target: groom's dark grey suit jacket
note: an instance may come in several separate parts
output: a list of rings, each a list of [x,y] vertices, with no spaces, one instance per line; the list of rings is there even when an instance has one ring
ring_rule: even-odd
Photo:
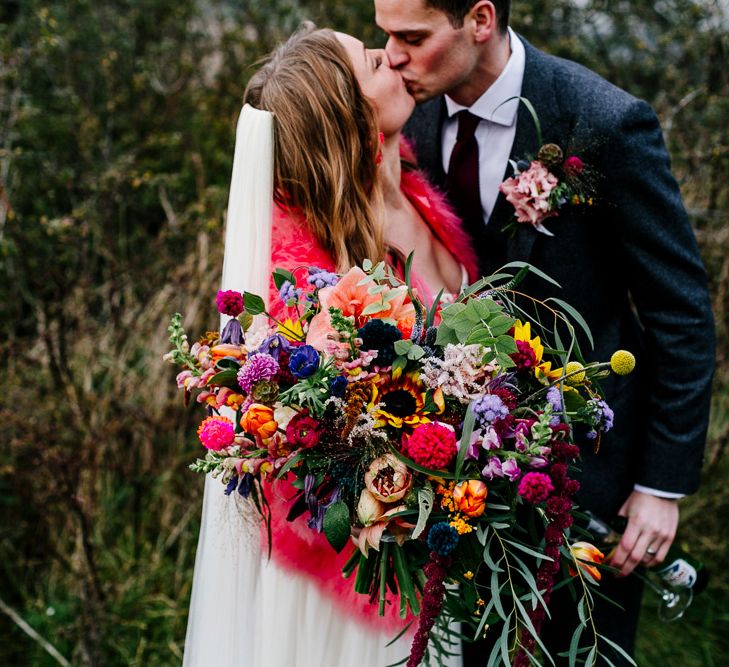
[[[629,95],[580,65],[546,55],[525,42],[526,63],[522,94],[532,102],[540,119],[545,143],[552,142],[579,156],[598,174],[597,203],[592,207],[568,207],[546,223],[555,237],[543,235],[524,224],[507,245],[506,257],[493,256],[485,234],[474,239],[484,275],[509,260],[529,261],[560,283],[561,290],[530,277],[522,288],[539,297],[555,296],[568,302],[584,316],[594,336],[594,350],[582,340],[582,352],[587,360],[605,361],[620,347],[634,352],[638,366],[633,374],[602,381],[606,400],[615,412],[615,428],[603,439],[598,453],[583,439],[581,505],[609,517],[617,511],[635,484],[671,492],[690,493],[697,489],[706,435],[714,359],[714,332],[706,275],[670,164],[657,118],[649,105]],[[404,131],[414,142],[420,164],[438,186],[444,183],[441,152],[441,127],[446,111],[442,97],[419,104]],[[516,160],[535,155],[539,147],[534,124],[524,104],[520,106],[511,157]],[[500,193],[488,225],[499,231],[515,212]],[[512,174],[505,164],[505,178]]]

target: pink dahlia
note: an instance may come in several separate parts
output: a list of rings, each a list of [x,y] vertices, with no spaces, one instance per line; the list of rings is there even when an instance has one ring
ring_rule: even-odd
[[[419,425],[410,436],[403,436],[403,453],[419,465],[433,469],[443,469],[449,465],[457,453],[457,448],[454,430],[436,422]]]
[[[235,431],[233,422],[227,418],[219,416],[212,416],[205,419],[199,426],[197,432],[200,440],[205,448],[218,451],[233,444],[235,437]]]
[[[244,301],[243,296],[240,292],[232,290],[221,290],[217,292],[216,303],[218,310],[221,314],[228,315],[232,317],[237,317],[244,309]]]
[[[546,500],[550,494],[555,490],[551,479],[548,474],[536,472],[528,472],[522,478],[519,484],[518,493],[526,500],[531,503],[536,504]]]

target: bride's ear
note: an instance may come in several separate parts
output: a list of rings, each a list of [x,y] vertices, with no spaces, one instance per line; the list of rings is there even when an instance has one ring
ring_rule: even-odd
[[[465,20],[472,28],[472,33],[476,42],[481,43],[488,41],[494,33],[498,31],[498,25],[496,10],[493,3],[489,0],[479,0],[471,9]]]

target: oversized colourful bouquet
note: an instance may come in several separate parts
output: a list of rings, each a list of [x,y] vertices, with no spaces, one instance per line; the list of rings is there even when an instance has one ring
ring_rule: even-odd
[[[583,629],[592,633],[593,655],[598,637],[589,615],[591,594],[585,583],[596,583],[601,554],[588,544],[572,543],[573,499],[580,485],[571,477],[571,467],[579,455],[574,433],[594,444],[612,425],[613,414],[599,394],[596,379],[612,371],[622,374],[633,369],[632,354],[619,350],[610,363],[584,363],[579,354],[576,327],[589,339],[589,331],[576,313],[560,302],[536,302],[515,289],[531,267],[517,263],[518,275],[497,274],[466,288],[450,303],[426,307],[408,285],[398,280],[384,264],[366,263],[342,276],[308,267],[305,280],[279,268],[272,274],[290,318],[276,320],[267,314],[261,297],[229,291],[217,293],[218,310],[230,318],[221,334],[209,334],[189,347],[179,314],[172,318],[170,360],[185,367],[177,377],[178,386],[208,408],[209,415],[199,426],[198,435],[208,454],[190,467],[219,477],[227,491],[253,498],[265,521],[269,514],[265,490],[278,479],[287,478],[298,491],[288,516],[324,534],[336,551],[355,545],[343,574],[383,612],[394,601],[403,617],[411,613],[419,616],[408,666],[449,652],[458,620],[476,628],[475,637],[500,624],[489,663],[528,665],[540,642],[539,631],[555,583],[568,578],[579,588],[581,612],[571,657],[575,662]]]

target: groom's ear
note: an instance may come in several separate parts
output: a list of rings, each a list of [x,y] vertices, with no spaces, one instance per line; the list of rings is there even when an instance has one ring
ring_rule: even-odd
[[[497,20],[496,11],[493,3],[489,0],[479,0],[479,2],[475,3],[471,9],[467,18],[471,21],[474,28],[474,37],[477,42],[487,42],[497,30]]]

